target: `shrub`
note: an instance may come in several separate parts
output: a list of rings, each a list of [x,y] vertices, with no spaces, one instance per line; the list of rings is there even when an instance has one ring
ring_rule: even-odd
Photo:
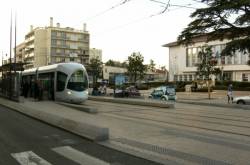
[[[208,88],[206,87],[198,89],[197,88],[196,92],[208,92]],[[213,90],[213,88],[210,88],[210,92],[214,91]]]

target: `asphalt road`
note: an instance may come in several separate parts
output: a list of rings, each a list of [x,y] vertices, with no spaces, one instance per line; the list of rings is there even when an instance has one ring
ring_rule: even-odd
[[[60,129],[46,124],[4,107],[0,106],[0,165],[18,165],[23,164],[41,165],[39,164],[48,165],[65,165],[88,164],[88,165],[95,164],[121,164],[152,165],[156,163],[142,159],[120,152],[102,146]]]

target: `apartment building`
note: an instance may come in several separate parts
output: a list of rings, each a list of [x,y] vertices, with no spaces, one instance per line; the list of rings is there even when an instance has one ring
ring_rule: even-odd
[[[17,46],[16,47],[16,62],[18,63],[23,62],[24,55],[25,51],[25,42],[22,43]]]
[[[220,75],[213,78],[218,80],[239,81],[250,81],[250,67],[247,63],[249,59],[249,53],[244,54],[244,53],[238,51],[232,56],[221,56],[221,52],[229,41],[230,40],[221,40],[223,41],[218,40],[209,42],[206,42],[208,36],[200,36],[193,39],[193,43],[187,46],[185,45],[179,45],[178,42],[174,42],[168,43],[162,46],[169,48],[169,81],[192,81],[196,79],[196,75],[197,67],[195,66],[199,60],[198,57],[198,53],[201,49],[202,46],[207,45],[212,46],[213,55],[217,61],[217,67],[222,71]]]
[[[30,31],[25,36],[25,47],[23,55],[23,62],[29,63],[25,67],[25,69],[42,66],[47,65],[64,62],[75,62],[80,63],[86,65],[89,63],[89,34],[86,30],[86,24],[83,24],[83,30],[77,30],[73,28],[67,27],[60,27],[60,23],[57,23],[55,27],[53,24],[53,19],[51,16],[50,21],[50,25],[47,27],[38,27],[34,29],[32,25]]]

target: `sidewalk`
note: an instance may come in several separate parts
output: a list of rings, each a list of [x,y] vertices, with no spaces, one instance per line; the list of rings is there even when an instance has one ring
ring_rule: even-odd
[[[177,102],[181,103],[185,103],[201,105],[215,106],[232,108],[236,108],[249,109],[250,111],[250,106],[248,105],[242,105],[232,104],[228,104],[227,95],[227,91],[221,90],[216,90],[212,92],[211,93],[211,99],[208,99],[208,93],[206,92],[177,92],[177,98],[178,96]],[[234,97],[250,95],[250,92],[248,91],[234,91],[233,94]]]

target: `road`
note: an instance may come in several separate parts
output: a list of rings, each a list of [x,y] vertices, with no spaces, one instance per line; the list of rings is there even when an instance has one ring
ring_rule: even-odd
[[[99,165],[114,164],[129,164],[154,165],[155,163],[107,148],[60,129],[51,126],[4,107],[0,106],[0,160],[1,165],[70,165],[83,164],[90,165],[101,164]]]
[[[99,120],[102,119],[102,124],[110,128],[111,136],[111,142],[120,143],[126,146],[142,152],[147,151],[152,152],[152,156],[155,152],[159,158],[170,160],[180,164],[248,164],[250,161],[250,111],[246,110],[226,108],[210,106],[204,106],[176,103],[175,109],[158,108],[120,104],[92,101],[86,101],[86,105],[95,107],[100,111],[97,115]]]

